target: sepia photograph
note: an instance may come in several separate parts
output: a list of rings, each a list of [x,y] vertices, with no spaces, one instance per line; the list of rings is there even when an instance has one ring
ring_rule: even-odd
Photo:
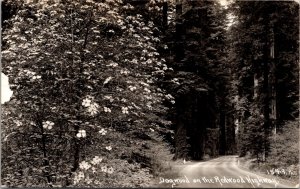
[[[299,188],[299,117],[299,84],[300,0],[273,1],[269,0],[1,0],[1,130],[1,167],[0,188],[291,188]]]

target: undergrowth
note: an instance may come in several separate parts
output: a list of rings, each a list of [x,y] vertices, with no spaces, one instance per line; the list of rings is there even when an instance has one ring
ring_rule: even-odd
[[[252,161],[249,167],[250,169],[259,171],[265,174],[273,175],[281,178],[286,179],[293,181],[299,181],[299,124],[299,120],[287,122],[283,127],[283,128],[279,130],[276,134],[274,132],[271,138],[271,150],[268,157],[266,162],[262,162]],[[245,158],[248,159],[252,158],[249,156]]]

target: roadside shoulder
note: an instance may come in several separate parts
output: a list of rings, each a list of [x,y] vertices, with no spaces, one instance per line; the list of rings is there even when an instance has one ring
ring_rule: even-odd
[[[259,176],[271,179],[275,179],[278,181],[282,184],[290,186],[293,188],[299,188],[299,182],[291,180],[287,180],[275,175],[268,174],[267,172],[264,172],[260,169],[259,168],[254,170],[255,169],[251,169],[251,167],[255,167],[254,164],[254,159],[247,159],[242,157],[238,157],[237,159],[238,163],[237,164],[240,169],[245,171],[253,173]],[[258,165],[255,166],[258,167]]]

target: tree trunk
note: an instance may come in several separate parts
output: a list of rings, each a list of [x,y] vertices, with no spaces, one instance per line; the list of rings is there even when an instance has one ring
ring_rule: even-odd
[[[176,54],[175,60],[178,61],[182,60],[184,56],[184,51],[182,38],[184,31],[182,17],[181,19],[182,11],[182,2],[179,0],[177,0],[176,7],[176,34],[175,51],[175,56]]]
[[[185,125],[183,120],[181,119],[183,118],[179,118],[177,121],[177,126],[175,134],[175,154],[174,159],[182,158],[186,158],[187,154],[188,154],[187,147],[187,142],[186,137],[187,139],[187,133]]]
[[[219,151],[220,155],[225,155],[226,153],[227,148],[226,141],[226,126],[225,122],[226,124],[225,108],[225,100],[222,99],[222,100],[220,108],[220,147]]]
[[[275,46],[274,36],[274,32],[272,29],[272,37],[270,53],[271,64],[270,65],[270,78],[271,102],[271,116],[270,114],[271,122],[273,123],[271,123],[273,134],[276,134],[277,130],[276,132],[277,112],[277,102],[276,85],[276,78],[275,73],[276,69],[275,60],[275,56],[274,52]]]
[[[50,187],[52,187],[50,183],[51,183],[52,180],[50,174],[50,164],[47,152],[48,151],[46,145],[47,141],[46,140],[46,136],[44,131],[42,119],[41,120],[42,115],[41,117],[37,112],[36,117],[36,122],[39,127],[41,130],[41,136],[42,136],[41,140],[42,144],[43,160],[43,164],[44,168],[42,171],[44,175],[42,176],[46,177],[48,183]]]
[[[269,39],[264,43],[266,43],[264,48],[263,69],[263,94],[264,100],[263,98],[263,103],[264,127],[264,145],[263,154],[264,156],[263,161],[265,161],[267,159],[270,146],[269,142],[270,130],[270,102],[269,77],[269,73],[270,69],[269,68],[269,64],[271,63],[270,54],[271,44],[270,46],[270,41]],[[269,36],[269,33],[266,33],[266,36]],[[268,28],[266,31],[269,32]],[[267,25],[269,24],[268,22]]]
[[[167,30],[168,26],[168,3],[169,2],[165,1],[163,3],[163,31],[165,32]]]

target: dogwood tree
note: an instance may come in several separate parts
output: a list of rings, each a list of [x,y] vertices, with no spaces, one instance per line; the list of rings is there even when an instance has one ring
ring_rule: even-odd
[[[168,123],[159,115],[163,115],[166,109],[162,104],[163,99],[171,99],[163,90],[155,87],[156,77],[164,75],[165,71],[169,69],[160,58],[155,46],[159,39],[153,35],[154,23],[150,21],[145,22],[142,15],[129,15],[125,12],[135,7],[118,0],[95,1],[91,0],[53,0],[33,1],[27,0],[22,3],[18,1],[21,7],[13,18],[9,20],[11,27],[2,33],[7,48],[2,51],[3,57],[3,70],[10,79],[14,93],[12,109],[6,112],[6,116],[3,122],[5,133],[5,142],[11,144],[6,146],[3,161],[3,181],[12,186],[47,186],[70,185],[70,178],[72,173],[79,169],[91,169],[90,163],[81,163],[89,152],[96,156],[106,158],[106,169],[101,167],[102,172],[112,174],[117,165],[109,165],[112,152],[118,153],[118,141],[112,141],[110,137],[122,137],[121,133],[136,130],[147,133],[159,130],[158,124]],[[81,173],[75,177],[76,183],[83,177]],[[89,182],[89,184],[98,186],[96,182]],[[101,151],[87,150],[96,149]]]

